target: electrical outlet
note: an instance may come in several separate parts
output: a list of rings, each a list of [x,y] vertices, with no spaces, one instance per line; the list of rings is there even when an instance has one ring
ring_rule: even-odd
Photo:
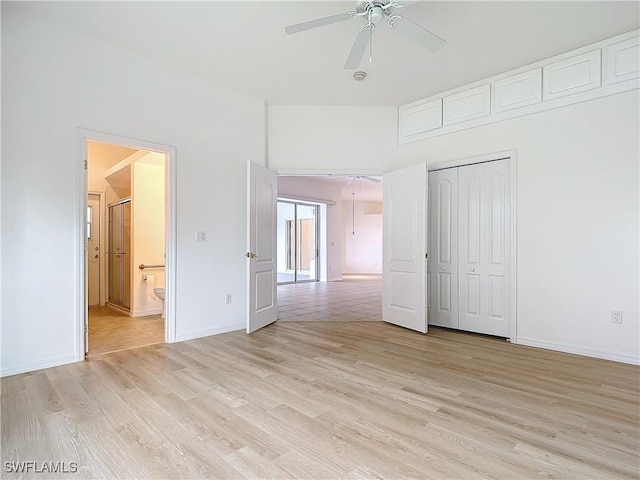
[[[206,242],[206,232],[204,231],[197,231],[196,234],[196,242]]]
[[[226,304],[231,304],[232,302],[232,294],[226,294],[225,301]]]
[[[622,318],[622,311],[613,310],[611,316],[611,321],[612,323],[621,324],[623,323]]]

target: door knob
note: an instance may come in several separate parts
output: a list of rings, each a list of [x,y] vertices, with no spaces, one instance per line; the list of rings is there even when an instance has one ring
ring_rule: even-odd
[[[475,272],[475,269],[474,268],[470,268],[470,272]]]
[[[445,267],[441,267],[441,271],[445,271]]]
[[[94,258],[98,258],[99,256],[100,255],[96,254],[92,257]]]
[[[244,255],[248,258],[258,258],[258,255],[256,253],[252,252],[248,252]]]
[[[97,246],[93,249],[96,251],[100,250],[99,249],[99,247]]]

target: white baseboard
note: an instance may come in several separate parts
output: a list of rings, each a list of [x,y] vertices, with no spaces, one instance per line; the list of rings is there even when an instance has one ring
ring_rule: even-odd
[[[559,344],[521,337],[517,337],[516,344],[540,348],[591,357],[615,361],[629,364],[640,365],[640,358],[625,354],[615,353],[596,350],[570,345]]]
[[[131,313],[131,317],[140,317],[145,316],[158,315],[162,314],[162,311],[163,307],[156,307],[148,309],[132,311]]]
[[[223,327],[219,327],[197,330],[182,333],[176,332],[176,342],[179,342],[214,335],[231,332],[232,331],[242,330],[246,328],[246,323],[241,323],[239,324],[235,324]]]
[[[28,362],[11,365],[3,365],[0,371],[0,377],[2,377],[35,371],[48,368],[74,363],[78,361],[75,355],[62,355],[64,356],[52,357],[32,362]]]

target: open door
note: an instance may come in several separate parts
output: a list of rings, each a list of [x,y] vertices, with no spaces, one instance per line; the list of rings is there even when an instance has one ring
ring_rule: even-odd
[[[247,309],[246,332],[250,333],[276,321],[277,317],[276,246],[277,192],[277,174],[252,162],[248,162],[247,176],[248,180],[247,192],[248,198],[247,206],[248,210],[247,270]]]
[[[383,177],[383,320],[387,322],[424,333],[427,333],[426,286],[427,226],[427,163],[420,163],[410,167],[387,173]]]

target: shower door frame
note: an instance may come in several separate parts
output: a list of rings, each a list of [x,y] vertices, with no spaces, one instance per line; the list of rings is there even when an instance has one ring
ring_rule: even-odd
[[[131,310],[131,278],[129,280],[129,306],[120,301],[120,304],[112,302],[111,292],[112,274],[112,256],[115,253],[111,251],[112,247],[112,225],[111,208],[121,206],[129,204],[131,208],[132,197],[127,197],[107,205],[107,245],[108,249],[107,274],[107,303],[130,312]],[[124,266],[121,266],[121,284],[120,286],[122,298],[126,298],[126,283],[124,276],[127,271],[131,277],[131,262],[132,257],[131,238],[124,255],[128,255],[128,264],[125,260]],[[122,235],[124,239],[125,222],[123,221],[121,228]],[[124,219],[124,206],[121,219]],[[128,214],[131,216],[131,212]]]

